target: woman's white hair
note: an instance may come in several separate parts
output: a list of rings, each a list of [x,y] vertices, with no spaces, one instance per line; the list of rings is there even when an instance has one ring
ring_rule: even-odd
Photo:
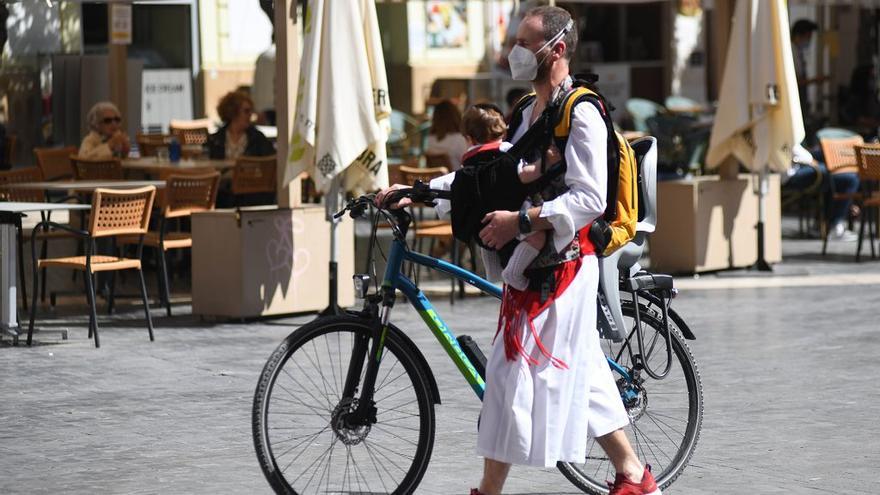
[[[103,112],[110,110],[114,112],[116,115],[121,116],[121,115],[117,107],[112,102],[106,101],[102,101],[93,105],[93,106],[89,111],[87,115],[87,124],[90,129],[94,131],[98,131],[98,125]]]

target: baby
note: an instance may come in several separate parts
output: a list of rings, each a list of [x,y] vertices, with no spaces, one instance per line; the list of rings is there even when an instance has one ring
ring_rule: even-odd
[[[503,141],[507,128],[502,114],[498,108],[490,104],[478,104],[468,109],[462,117],[462,131],[470,147],[462,159],[462,167],[472,166],[477,167],[494,159],[501,153],[510,148],[511,144]],[[500,258],[497,252],[483,249],[482,253],[488,279],[493,282],[501,279],[510,286],[519,290],[525,290],[528,286],[528,279],[523,272],[537,256],[546,241],[546,232],[538,231],[516,237],[520,241],[514,250],[506,266],[502,271]],[[538,179],[541,174],[537,164],[522,164],[518,173],[521,183],[528,183]],[[524,207],[532,207],[531,203],[527,198],[524,203]]]

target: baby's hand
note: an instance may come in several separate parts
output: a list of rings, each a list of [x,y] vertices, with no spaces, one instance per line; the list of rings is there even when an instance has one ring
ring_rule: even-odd
[[[534,181],[538,179],[541,175],[539,165],[535,164],[528,164],[523,166],[519,174],[520,181],[523,183],[529,183]]]
[[[524,241],[530,245],[537,250],[540,251],[543,247],[546,241],[547,236],[545,231],[537,231],[525,237]]]

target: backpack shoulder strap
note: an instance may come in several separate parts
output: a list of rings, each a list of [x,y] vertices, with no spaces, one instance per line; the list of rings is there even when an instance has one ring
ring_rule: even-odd
[[[523,112],[526,107],[535,101],[536,97],[536,93],[532,92],[522,96],[516,103],[515,103],[511,112],[510,119],[508,123],[508,137],[513,136],[518,128],[523,123]]]

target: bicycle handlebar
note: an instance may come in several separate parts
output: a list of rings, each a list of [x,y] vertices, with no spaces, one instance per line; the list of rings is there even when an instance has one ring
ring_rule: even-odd
[[[432,189],[426,184],[421,181],[416,181],[413,187],[397,189],[387,194],[379,208],[385,210],[391,210],[390,205],[394,204],[405,198],[409,198],[415,203],[423,203],[432,207],[436,199],[443,199],[447,200],[451,199],[451,191],[436,189]],[[343,209],[334,214],[334,218],[338,220],[348,210],[353,218],[361,217],[367,208],[375,203],[375,194],[367,194],[351,200],[348,203]]]

